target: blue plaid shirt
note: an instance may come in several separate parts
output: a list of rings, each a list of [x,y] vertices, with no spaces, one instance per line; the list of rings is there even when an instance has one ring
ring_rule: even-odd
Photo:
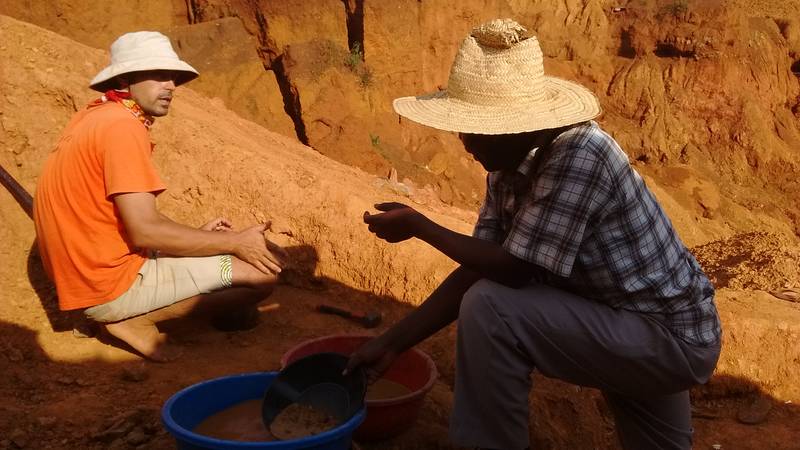
[[[714,289],[695,259],[680,240],[665,214],[618,144],[594,122],[590,121],[571,128],[555,138],[549,148],[532,150],[516,171],[501,171],[488,173],[486,197],[473,233],[474,237],[499,243],[510,253],[543,269],[539,281],[618,308],[655,316],[678,336],[691,344],[706,346],[719,342],[721,328],[714,300]]]

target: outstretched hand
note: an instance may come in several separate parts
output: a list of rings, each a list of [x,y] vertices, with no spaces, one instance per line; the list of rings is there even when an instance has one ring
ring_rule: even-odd
[[[374,338],[364,344],[354,352],[350,356],[343,374],[346,374],[359,367],[364,367],[367,377],[368,383],[373,384],[388,369],[396,358],[397,354],[385,346],[380,338]]]
[[[212,220],[205,224],[198,229],[208,231],[232,231],[233,227],[232,222],[226,218],[219,217]]]
[[[394,202],[376,204],[375,208],[383,213],[371,214],[368,212],[364,212],[363,219],[368,226],[369,231],[373,233],[378,237],[388,242],[393,243],[400,242],[408,239],[417,236],[426,218],[426,217],[409,206],[399,203]]]
[[[269,228],[270,224],[261,224],[250,227],[238,233],[237,238],[238,242],[235,249],[236,256],[265,273],[280,273],[284,267],[288,265],[288,255],[286,251],[278,245],[271,242],[264,236],[265,231]]]

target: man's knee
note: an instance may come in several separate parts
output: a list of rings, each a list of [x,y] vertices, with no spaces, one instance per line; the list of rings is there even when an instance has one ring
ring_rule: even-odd
[[[277,277],[265,274],[261,275],[255,275],[250,277],[246,282],[234,283],[233,288],[244,288],[247,292],[247,297],[251,298],[254,303],[257,303],[261,301],[272,294],[277,283]]]
[[[252,284],[249,287],[256,292],[258,296],[265,297],[271,295],[277,282],[277,277],[273,275],[274,276],[266,276],[257,280]]]
[[[247,287],[262,292],[267,295],[272,292],[278,280],[278,275],[273,273],[265,273],[246,262],[234,257],[232,260],[232,284],[234,287],[241,286]]]
[[[473,284],[465,293],[463,296],[459,311],[459,323],[473,322],[477,321],[479,323],[483,322],[490,317],[491,304],[492,300],[492,293],[496,286],[495,282],[485,279],[481,279]]]

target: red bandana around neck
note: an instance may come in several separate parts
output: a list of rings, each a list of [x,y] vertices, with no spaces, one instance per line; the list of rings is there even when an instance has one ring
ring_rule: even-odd
[[[131,97],[130,92],[115,90],[107,90],[101,98],[95,100],[89,104],[89,107],[98,106],[110,101],[118,103],[122,105],[148,129],[153,125],[155,118],[147,114]]]

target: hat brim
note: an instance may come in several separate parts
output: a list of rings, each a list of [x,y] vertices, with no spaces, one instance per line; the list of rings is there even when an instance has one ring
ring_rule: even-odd
[[[448,96],[447,90],[422,96],[397,98],[393,102],[393,108],[398,114],[415,122],[441,130],[466,133],[494,135],[503,134],[512,134],[556,128],[582,122],[597,117],[601,111],[599,102],[593,93],[579,84],[549,76],[544,79],[545,96],[535,101],[503,105],[484,106],[466,102]]]
[[[151,57],[146,60],[113,64],[105,68],[91,80],[89,87],[99,92],[103,92],[116,87],[115,78],[120,75],[135,72],[157,70],[168,70],[177,72],[178,75],[175,81],[176,86],[186,83],[198,77],[199,73],[190,65],[183,61],[170,58],[155,58]]]

